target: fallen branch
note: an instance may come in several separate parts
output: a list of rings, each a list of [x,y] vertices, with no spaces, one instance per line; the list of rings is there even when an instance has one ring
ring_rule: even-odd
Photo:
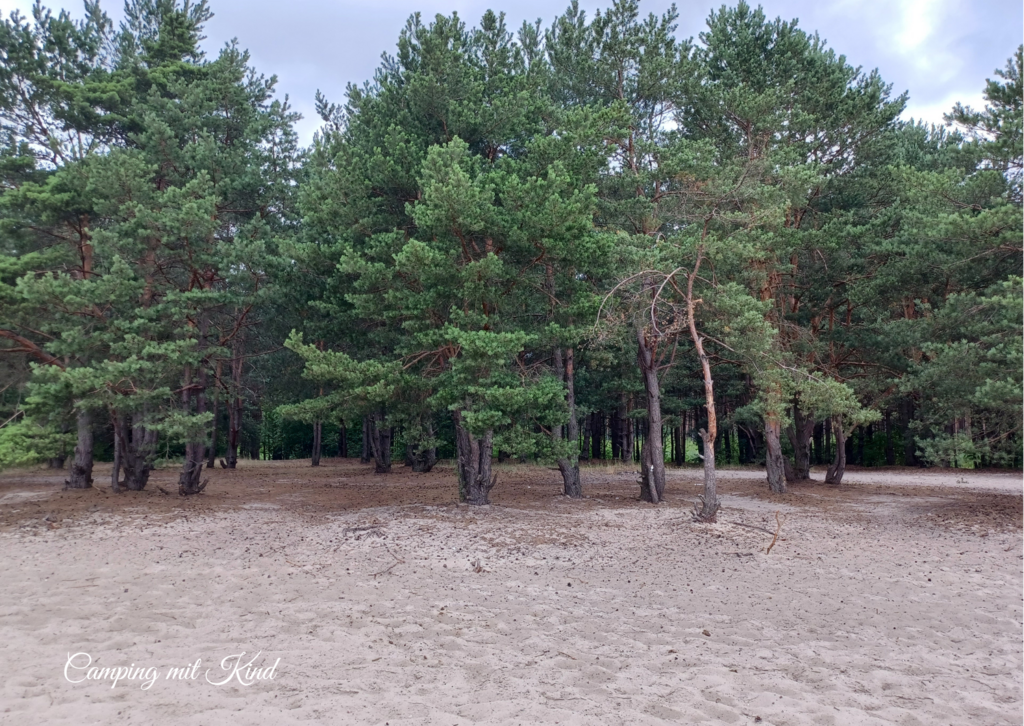
[[[775,532],[773,536],[773,540],[767,549],[766,554],[770,554],[770,552],[773,547],[778,539],[782,524],[785,518],[780,519],[780,515],[779,511],[776,511],[775,515],[777,523],[777,527]]]
[[[386,543],[382,543],[386,551],[393,557],[396,561],[388,567],[381,571],[373,574],[373,578],[375,578],[379,575],[385,574],[387,573],[399,564],[403,564],[405,561],[396,556],[387,546]]]
[[[728,520],[725,522],[732,524],[743,527],[760,531],[764,532],[768,534],[775,534],[771,530],[761,527],[730,520]]]

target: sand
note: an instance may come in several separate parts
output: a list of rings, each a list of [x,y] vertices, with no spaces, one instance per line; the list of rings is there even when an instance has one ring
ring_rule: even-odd
[[[1022,583],[1021,490],[1002,486],[1015,475],[968,473],[969,485],[933,481],[898,487],[921,474],[888,470],[875,484],[849,482],[837,489],[809,483],[780,498],[768,495],[756,471],[731,471],[723,479],[725,505],[719,525],[695,525],[688,517],[698,470],[670,470],[667,506],[638,504],[632,473],[612,467],[584,471],[588,500],[573,503],[557,496],[558,473],[539,467],[503,467],[490,508],[455,505],[450,469],[375,477],[355,461],[328,461],[317,471],[304,462],[246,463],[239,471],[212,471],[209,494],[187,500],[158,493],[175,475],[158,471],[151,491],[116,496],[102,490],[60,493],[53,472],[15,472],[0,477],[0,669],[0,724],[497,724],[902,724],[979,726],[1022,723]],[[64,666],[72,653],[87,653],[95,666],[153,668],[158,680],[68,682]],[[244,652],[274,678],[221,684],[221,659]],[[166,680],[167,669],[191,665],[195,679]],[[780,539],[765,553],[778,523]],[[88,671],[70,669],[71,681]]]

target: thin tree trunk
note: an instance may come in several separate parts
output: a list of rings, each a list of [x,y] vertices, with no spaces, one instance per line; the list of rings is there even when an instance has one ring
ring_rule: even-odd
[[[216,464],[217,440],[218,430],[219,400],[219,396],[214,395],[212,401],[212,426],[210,444],[207,456],[207,468],[214,468]],[[217,362],[216,373],[214,384],[214,390],[217,391],[221,378],[223,361],[219,359]]]
[[[834,462],[829,466],[826,476],[826,483],[836,485],[841,484],[846,465],[846,439],[843,428],[841,417],[837,416],[833,418],[832,428],[836,441],[836,450]]]
[[[370,440],[371,434],[371,429],[370,416],[367,415],[363,417],[361,451],[360,462],[367,465],[371,460],[371,444]]]
[[[259,434],[250,438],[249,449],[249,453],[250,459],[255,461],[260,459],[260,435]],[[261,429],[262,423],[262,410],[257,397],[256,402],[252,410],[254,421],[256,425],[257,432]]]
[[[92,413],[87,410],[81,410],[77,416],[77,443],[72,461],[69,479],[65,483],[65,488],[72,489],[84,489],[92,487],[93,456],[94,438],[92,428]]]
[[[766,461],[767,478],[770,491],[777,493],[786,493],[786,484],[785,459],[782,453],[780,437],[781,433],[781,426],[778,416],[772,412],[768,412],[765,419]]]
[[[121,467],[121,444],[120,440],[121,434],[119,422],[119,413],[113,412],[114,436],[114,455],[111,478],[111,488],[114,493],[119,493],[121,490],[119,484],[119,478]]]
[[[695,519],[704,522],[715,522],[721,505],[717,492],[715,460],[715,442],[717,434],[717,419],[712,376],[709,361],[703,346],[703,339],[697,331],[695,317],[695,303],[693,295],[693,284],[699,268],[699,256],[693,271],[688,277],[688,284],[686,297],[688,325],[692,340],[701,365],[705,394],[705,404],[708,420],[707,430],[702,429],[697,431],[704,443],[704,490],[695,509]]]
[[[219,402],[218,397],[214,397],[211,405],[212,409],[212,426],[210,443],[207,454],[207,459],[206,468],[214,468],[216,464],[217,438],[218,428]]]
[[[347,430],[344,420],[339,425],[339,431],[338,446],[339,458],[348,458],[347,441]]]
[[[916,453],[916,442],[913,436],[910,428],[910,424],[913,419],[914,409],[913,401],[906,400],[901,403],[900,410],[900,421],[903,432],[904,466],[917,466],[919,463]]]
[[[237,464],[240,435],[242,424],[244,400],[241,394],[242,390],[242,376],[243,360],[241,355],[240,344],[236,342],[232,362],[232,373],[234,393],[234,399],[229,405],[229,417],[228,448],[226,460],[226,468],[235,469]]]
[[[555,348],[555,362],[556,376],[561,380],[565,380],[567,391],[567,397],[568,419],[565,434],[566,439],[570,446],[575,449],[579,435],[579,424],[576,416],[574,378],[574,348],[568,348],[565,353],[563,370],[563,356],[561,348]],[[578,455],[571,453],[556,460],[563,479],[563,494],[571,498],[577,499],[583,496],[578,460]],[[562,427],[558,426],[553,428],[553,434],[558,440],[562,440]]]
[[[219,397],[214,396],[211,405],[212,412],[210,441],[207,453],[206,468],[215,468],[217,456],[217,446],[219,407]]]
[[[884,420],[885,438],[885,459],[887,467],[895,465],[895,453],[892,433],[891,410],[886,410]]]
[[[583,438],[579,458],[582,461],[589,461],[591,457],[591,450],[592,446],[591,442],[592,428],[591,421],[593,414],[588,414],[584,417],[582,434]]]
[[[392,432],[391,428],[385,425],[385,416],[382,406],[373,413],[370,426],[370,443],[375,467],[373,473],[380,474],[390,473],[392,464],[391,451]]]
[[[320,464],[322,444],[322,422],[318,420],[313,423],[313,446],[311,458],[311,467],[318,467]]]
[[[660,384],[657,377],[657,364],[654,350],[647,339],[643,328],[637,327],[638,353],[637,357],[644,383],[647,402],[648,431],[641,452],[641,500],[656,504],[664,500],[665,474],[664,454],[662,442],[662,425],[660,391]]]
[[[633,404],[632,394],[630,394],[627,404],[625,423],[625,449],[623,453],[623,462],[632,462],[636,460],[635,445],[635,420],[629,415],[633,409],[632,402]]]
[[[48,460],[48,468],[52,469],[63,470],[67,459],[67,452],[64,444],[62,441],[60,453]],[[61,425],[61,434],[67,434],[70,428],[69,423],[65,420]]]
[[[618,461],[621,457],[621,423],[619,406],[610,412],[609,421],[609,438],[611,445],[611,457],[613,461]]]

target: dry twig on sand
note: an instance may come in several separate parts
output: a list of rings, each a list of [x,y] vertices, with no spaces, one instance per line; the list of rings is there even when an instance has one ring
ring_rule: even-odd
[[[777,524],[776,530],[773,536],[773,540],[766,550],[766,554],[770,554],[770,552],[773,547],[778,539],[782,524],[785,520],[785,518],[780,518],[780,514],[779,511],[776,511],[775,516]]]
[[[733,524],[739,526],[764,532],[768,534],[775,534],[771,530],[761,527],[753,525],[746,524],[741,522],[731,520],[727,520],[727,523]]]
[[[379,575],[385,574],[387,573],[399,564],[403,564],[405,561],[396,556],[387,546],[386,543],[382,543],[385,549],[396,561],[386,568],[385,569],[373,574],[373,578],[375,578]]]

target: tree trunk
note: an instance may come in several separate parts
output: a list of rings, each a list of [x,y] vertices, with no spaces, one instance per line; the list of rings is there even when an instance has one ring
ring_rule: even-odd
[[[913,419],[913,405],[912,401],[906,400],[900,404],[900,422],[903,432],[904,466],[915,466],[919,464],[916,454],[916,442],[910,430],[910,424]]]
[[[215,397],[212,402],[212,426],[210,443],[207,454],[207,459],[206,468],[214,468],[216,464],[217,441],[219,406],[219,400]]]
[[[427,473],[431,471],[437,460],[436,447],[430,447],[415,452],[413,456],[412,467],[413,472],[420,473]]]
[[[212,402],[212,425],[210,445],[207,455],[207,468],[214,468],[216,464],[217,443],[219,406],[219,396],[214,395]],[[214,390],[217,390],[221,380],[223,360],[218,360],[214,385]]]
[[[77,416],[77,443],[72,461],[69,479],[65,481],[65,488],[72,489],[84,489],[92,487],[93,456],[94,438],[92,428],[92,413],[87,410],[81,410]]]
[[[338,452],[339,458],[348,458],[347,441],[347,430],[344,420],[339,425]]]
[[[618,461],[621,457],[621,436],[620,432],[621,426],[620,411],[618,406],[610,412],[609,419],[609,438],[611,446],[611,457],[613,461]]]
[[[313,423],[313,446],[311,460],[311,466],[318,467],[320,464],[322,444],[322,422],[318,420]]]
[[[186,443],[185,459],[182,470],[179,476],[179,495],[186,496],[201,493],[205,488],[208,480],[200,481],[204,461],[205,447],[205,436],[195,438]],[[186,370],[185,385],[182,394],[183,409],[187,413],[192,412],[198,415],[206,412],[206,378],[205,373],[201,368],[193,389],[191,368],[189,366]]]
[[[600,460],[604,459],[604,449],[605,415],[603,411],[595,411],[591,416],[591,424],[592,428],[591,437],[591,460]]]
[[[675,454],[675,463],[679,466],[686,464],[686,412],[683,410],[681,417],[680,424],[677,429],[677,448]]]
[[[234,398],[228,404],[229,412],[228,449],[226,459],[226,468],[235,469],[237,464],[244,405],[244,400],[242,396],[242,379],[243,361],[240,348],[240,343],[236,342],[234,350],[234,356],[231,363],[232,369],[233,390]]]
[[[632,462],[636,460],[635,443],[635,420],[629,414],[633,411],[632,400],[632,393],[628,399],[625,423],[625,434],[626,438],[625,445],[625,449],[623,453],[623,462]]]
[[[637,328],[638,352],[637,356],[645,387],[647,408],[648,431],[641,452],[641,499],[656,504],[663,501],[665,484],[665,469],[662,439],[662,423],[660,393],[660,383],[657,377],[657,365],[653,350],[642,328]]]
[[[891,411],[886,409],[884,421],[885,437],[885,461],[887,466],[895,466],[895,455],[892,432]]]
[[[366,464],[371,461],[371,429],[370,416],[363,416],[360,463]]]
[[[489,493],[495,484],[497,476],[491,472],[491,457],[493,442],[493,433],[490,429],[480,438],[476,438],[463,426],[461,413],[455,411],[455,422],[460,501],[473,505],[482,505],[489,504]]]
[[[255,461],[260,459],[260,447],[261,443],[259,433],[258,435],[249,438],[249,455],[250,459]],[[252,409],[254,422],[256,426],[257,432],[259,431],[262,425],[262,410],[256,397],[256,403]]]
[[[579,459],[582,461],[590,461],[592,445],[591,443],[592,427],[591,421],[593,414],[587,414],[583,420],[582,443],[580,450]]]
[[[236,396],[234,400],[229,406],[229,419],[228,448],[226,456],[226,468],[231,469],[235,469],[237,465],[244,404],[242,396]]]
[[[767,477],[769,488],[773,493],[786,493],[786,484],[785,459],[782,453],[780,440],[781,426],[777,414],[767,413],[765,420],[766,462]]]
[[[846,439],[844,433],[841,417],[837,416],[833,418],[832,428],[836,441],[835,459],[828,469],[825,480],[827,484],[840,485],[845,471],[846,461]]]
[[[129,426],[129,415],[115,415],[115,460],[124,472],[123,487],[130,491],[142,491],[148,482],[157,445],[158,433],[145,427],[145,414],[133,418]]]
[[[823,450],[824,428],[824,422],[816,424],[812,435],[813,449],[813,464],[820,465],[826,461]]]
[[[111,477],[111,488],[114,493],[118,493],[121,491],[119,483],[119,478],[121,467],[121,447],[120,440],[121,434],[119,422],[119,415],[115,411],[113,415],[114,433],[114,438],[113,442],[114,454]]]
[[[793,425],[786,427],[786,433],[794,450],[794,462],[791,475],[786,477],[790,481],[801,481],[810,479],[810,443],[814,428],[814,421],[813,416],[807,416],[801,409],[797,400],[793,407]]]
[[[695,519],[702,522],[715,522],[721,505],[720,499],[717,495],[717,485],[715,459],[715,442],[717,434],[717,416],[714,396],[713,381],[708,358],[703,347],[703,338],[698,334],[694,317],[694,305],[692,295],[692,276],[688,293],[688,316],[691,335],[701,365],[705,392],[705,405],[708,422],[707,429],[700,429],[698,433],[704,443],[704,490],[695,509]]]
[[[370,446],[374,462],[374,473],[379,474],[390,473],[392,464],[391,449],[392,432],[391,428],[385,425],[385,416],[382,406],[373,413],[370,424]]]
[[[409,459],[408,467],[409,465],[414,473],[426,473],[431,471],[437,460],[436,447],[432,446],[424,448],[422,445],[412,444],[407,446],[407,455]],[[425,439],[428,441],[433,440],[434,436],[433,422],[428,418],[426,424],[419,429],[425,433]]]
[[[565,353],[563,371],[563,357],[561,348],[556,348],[555,353],[555,361],[556,375],[560,380],[565,380],[567,392],[568,419],[565,433],[565,438],[571,448],[575,450],[579,436],[579,424],[576,414],[574,380],[574,348],[568,348]],[[578,461],[578,455],[571,453],[556,460],[558,467],[563,479],[563,494],[574,499],[582,498],[583,494]],[[562,426],[556,426],[551,434],[561,441],[562,435]]]

